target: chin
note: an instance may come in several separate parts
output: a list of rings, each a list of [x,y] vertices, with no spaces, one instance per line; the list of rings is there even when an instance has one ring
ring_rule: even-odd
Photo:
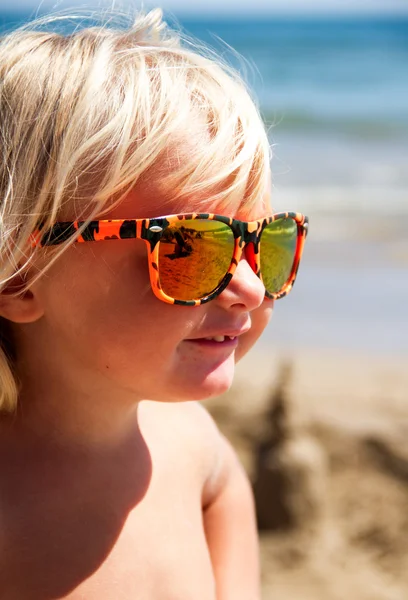
[[[233,381],[235,369],[235,363],[233,358],[224,362],[208,373],[196,374],[193,378],[192,373],[187,381],[179,382],[171,401],[189,401],[187,400],[203,401],[222,394],[229,390]]]

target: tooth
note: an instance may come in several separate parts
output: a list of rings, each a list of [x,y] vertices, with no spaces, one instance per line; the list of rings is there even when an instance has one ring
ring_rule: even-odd
[[[223,342],[225,340],[225,336],[223,335],[217,335],[216,337],[215,335],[213,339],[217,342]]]

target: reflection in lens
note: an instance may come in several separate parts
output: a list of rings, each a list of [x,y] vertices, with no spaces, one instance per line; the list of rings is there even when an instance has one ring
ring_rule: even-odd
[[[191,300],[203,298],[215,290],[221,282],[227,272],[230,265],[234,249],[234,238],[233,233],[229,226],[221,222],[210,220],[193,219],[195,220],[180,220],[175,224],[166,228],[159,246],[159,274],[161,286],[164,293],[177,300]]]
[[[262,233],[260,247],[260,259],[261,271],[263,282],[267,291],[273,294],[279,293],[290,277],[292,270],[296,251],[297,239],[297,224],[295,220],[291,218],[282,218],[275,221],[266,226]]]

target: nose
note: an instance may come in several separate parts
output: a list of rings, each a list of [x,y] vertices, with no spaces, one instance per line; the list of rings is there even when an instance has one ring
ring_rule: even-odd
[[[242,310],[251,311],[259,307],[265,299],[265,288],[261,280],[256,274],[250,265],[246,253],[243,253],[232,278],[225,290],[217,298],[218,302],[222,304],[224,308],[238,308]]]

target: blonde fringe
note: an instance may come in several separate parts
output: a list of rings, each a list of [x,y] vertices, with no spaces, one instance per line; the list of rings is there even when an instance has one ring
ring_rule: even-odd
[[[0,141],[3,159],[0,169],[0,294],[17,272],[24,272],[34,257],[27,241],[40,222],[45,230],[58,219],[67,207],[75,207],[77,218],[90,219],[105,212],[124,198],[140,178],[150,171],[187,130],[206,142],[197,144],[189,159],[182,162],[162,182],[166,189],[174,191],[172,198],[183,206],[190,196],[200,194],[219,204],[227,213],[244,204],[247,209],[260,203],[268,186],[270,150],[265,129],[254,102],[237,74],[212,53],[165,26],[160,9],[135,16],[132,26],[115,28],[105,14],[105,24],[76,29],[69,36],[56,33],[58,24],[76,20],[71,16],[38,20],[7,35],[0,41]],[[17,401],[17,385],[4,340],[0,352],[0,410],[13,410]],[[66,248],[69,242],[50,254],[50,265]],[[202,203],[204,211],[208,206],[208,199]]]

